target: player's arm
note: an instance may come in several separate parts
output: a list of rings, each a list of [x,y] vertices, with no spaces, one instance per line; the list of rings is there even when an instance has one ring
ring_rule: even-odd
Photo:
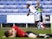
[[[30,11],[29,9],[27,16],[29,16],[30,12]]]
[[[6,36],[2,36],[2,38],[6,38]]]
[[[13,28],[11,29],[13,33],[14,34],[8,37],[15,37],[16,35],[16,30]]]

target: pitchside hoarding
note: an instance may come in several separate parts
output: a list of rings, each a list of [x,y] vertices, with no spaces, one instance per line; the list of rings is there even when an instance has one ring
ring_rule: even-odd
[[[7,15],[7,23],[34,23],[34,15],[28,15],[30,16],[24,15]]]
[[[28,15],[30,16],[24,15],[7,15],[7,23],[34,23],[35,20],[34,15]],[[44,14],[43,17],[43,22],[46,23],[50,23],[50,15],[46,14]]]
[[[34,15],[31,15],[27,16],[27,14],[23,15],[19,15],[21,14],[17,15],[0,15],[0,23],[34,23],[35,20]],[[43,22],[46,23],[51,23],[52,21],[52,15],[46,14],[41,15],[43,16]]]

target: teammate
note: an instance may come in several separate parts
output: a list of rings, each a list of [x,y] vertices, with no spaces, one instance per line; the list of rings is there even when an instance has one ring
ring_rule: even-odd
[[[45,38],[52,37],[52,35],[50,34],[37,34],[30,31],[28,31],[26,32],[19,27],[18,26],[14,26],[9,30],[5,31],[4,34],[5,36],[3,37],[24,37],[35,38]]]
[[[37,5],[36,7],[35,5],[35,7],[29,4],[27,4],[27,8],[29,9],[27,16],[29,16],[30,13],[33,13],[34,15],[35,23],[39,30],[41,27],[42,25],[43,27],[43,23],[40,22],[42,22],[41,18],[42,20],[42,14],[40,13],[42,10],[41,8],[40,10],[40,5],[38,0]]]

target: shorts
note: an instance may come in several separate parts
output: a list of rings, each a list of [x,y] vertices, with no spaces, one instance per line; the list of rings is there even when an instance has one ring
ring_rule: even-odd
[[[36,12],[34,15],[34,21],[40,21],[41,19],[40,15],[41,17],[41,13]]]
[[[37,38],[37,34],[34,33],[30,31],[25,32],[28,34],[27,37],[32,38]]]

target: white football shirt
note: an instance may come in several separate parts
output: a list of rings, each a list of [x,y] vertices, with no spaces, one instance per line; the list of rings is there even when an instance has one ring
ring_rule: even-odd
[[[34,6],[30,6],[29,8],[31,13],[35,13],[37,11]]]

